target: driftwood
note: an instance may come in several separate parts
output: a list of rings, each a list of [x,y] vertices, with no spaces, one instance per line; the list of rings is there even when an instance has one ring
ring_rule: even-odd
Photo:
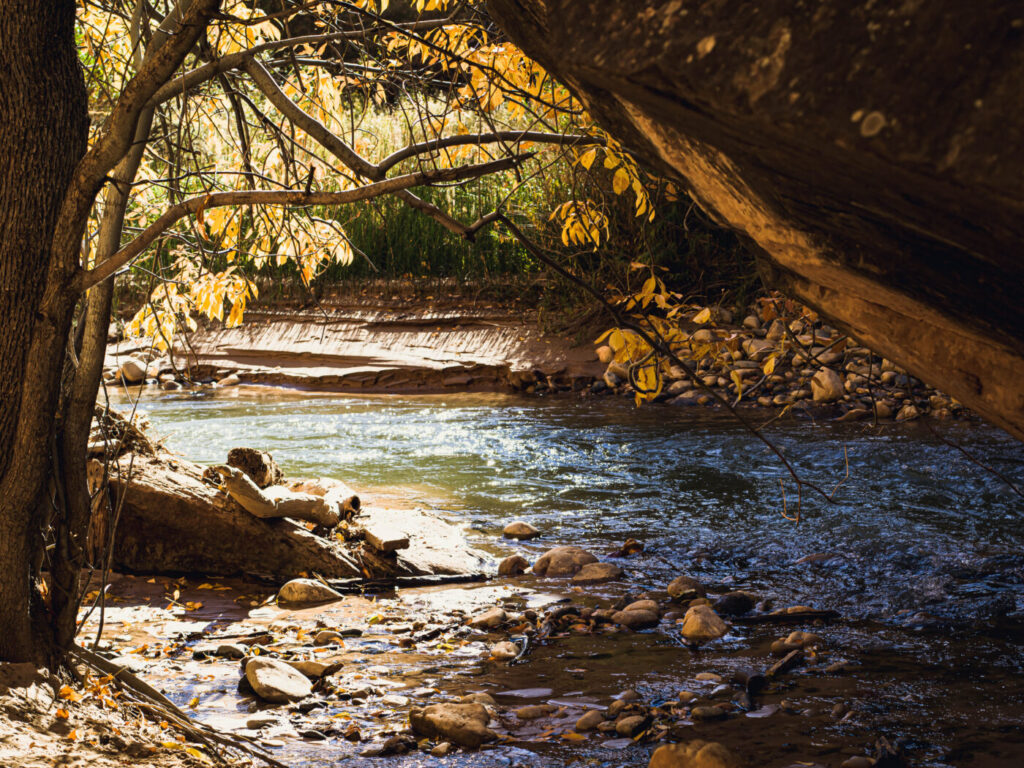
[[[335,528],[341,519],[341,509],[340,500],[291,490],[282,486],[275,485],[262,489],[246,474],[234,467],[221,465],[212,468],[222,478],[219,488],[227,493],[249,513],[261,519],[288,518],[306,521],[328,528]]]
[[[92,563],[102,564],[107,541],[112,540],[112,568],[127,572],[256,577],[277,583],[306,574],[317,574],[327,579],[384,579],[435,574],[467,574],[485,571],[486,559],[468,545],[462,530],[432,514],[414,510],[362,509],[361,523],[404,530],[410,541],[410,548],[397,552],[378,552],[366,544],[313,535],[304,525],[286,518],[261,519],[203,476],[203,467],[162,453],[154,456],[124,456],[111,461],[109,490],[98,497],[88,544]],[[354,494],[344,484],[327,480],[292,484],[289,490],[315,496],[347,516],[352,510]],[[96,460],[90,465],[90,476],[97,484],[104,471]]]
[[[247,475],[259,488],[263,488],[280,483],[284,475],[270,453],[250,448],[241,447],[232,449],[228,452],[227,459],[228,466],[239,469]]]

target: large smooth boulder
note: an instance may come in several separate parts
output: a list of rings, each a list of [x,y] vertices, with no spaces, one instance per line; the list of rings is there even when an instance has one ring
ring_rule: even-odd
[[[427,738],[440,738],[470,749],[475,749],[493,738],[494,734],[487,726],[490,721],[490,716],[484,706],[478,703],[440,703],[410,710],[409,717],[411,726],[416,733]]]
[[[808,305],[866,345],[1024,439],[1024,258],[1024,99],[1019,98],[1024,71],[1018,4],[988,4],[981,13],[955,0],[901,3],[861,0],[808,7],[796,0],[673,2],[662,0],[487,0],[489,12],[516,44],[576,93],[601,126],[661,172],[683,182],[689,194],[717,221],[744,234],[758,249],[763,275],[775,286]]]
[[[256,694],[263,700],[274,703],[283,703],[300,700],[310,695],[312,691],[312,685],[307,677],[284,661],[270,658],[251,657],[245,665],[245,677]]]
[[[533,573],[540,576],[555,577],[573,576],[585,565],[598,562],[598,558],[581,548],[574,546],[564,546],[551,549],[539,558],[532,567]]]
[[[282,586],[278,594],[278,602],[297,604],[307,604],[327,602],[344,599],[341,594],[328,586],[314,579],[298,578],[289,581]]]

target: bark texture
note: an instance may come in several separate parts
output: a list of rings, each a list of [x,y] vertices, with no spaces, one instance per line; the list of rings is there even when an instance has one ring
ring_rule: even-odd
[[[53,461],[54,423],[60,378],[75,296],[65,289],[76,265],[77,252],[55,252],[52,245],[59,212],[76,164],[84,152],[88,121],[85,90],[74,47],[73,28],[75,5],[71,0],[7,0],[0,9],[0,563],[0,660],[44,660],[54,639],[35,580],[41,555],[43,520],[51,513],[46,482]]]
[[[765,272],[774,284],[818,310],[867,345],[955,397],[1020,438],[1024,438],[1024,261],[1020,257],[1024,223],[1024,103],[1019,96],[1024,73],[1024,18],[1013,4],[987,2],[972,8],[947,0],[893,4],[854,0],[807,3],[796,0],[689,2],[685,0],[594,0],[488,0],[489,10],[515,42],[577,92],[603,126],[663,171],[684,181],[695,199],[724,224],[746,234],[763,251]]]

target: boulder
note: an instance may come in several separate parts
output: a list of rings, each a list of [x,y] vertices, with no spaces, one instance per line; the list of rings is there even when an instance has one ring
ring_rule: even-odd
[[[829,368],[822,368],[814,374],[811,380],[812,399],[816,402],[829,403],[840,399],[846,394],[842,379],[837,372]]]
[[[703,585],[697,580],[685,575],[681,575],[668,584],[666,591],[671,598],[683,600],[706,596],[706,591]]]
[[[516,554],[505,558],[499,563],[498,570],[498,574],[502,576],[516,576],[522,574],[530,567],[528,561],[523,556]]]
[[[572,583],[581,585],[601,583],[618,579],[623,575],[622,569],[613,563],[601,562],[585,564],[572,578]]]
[[[603,713],[598,710],[590,710],[580,717],[575,724],[574,730],[578,732],[585,732],[595,730],[599,725],[605,721]]]
[[[731,616],[739,616],[747,613],[755,607],[756,603],[756,598],[753,594],[743,591],[732,591],[721,596],[714,602],[714,608],[718,613]]]
[[[535,527],[524,521],[515,521],[506,525],[503,530],[503,537],[523,540],[533,539],[541,534]]]
[[[490,721],[490,716],[483,705],[476,703],[439,703],[420,708],[411,709],[409,715],[410,724],[416,733],[427,738],[440,738],[470,749],[475,749],[493,738],[494,734],[487,726]]]
[[[632,602],[623,609],[625,611],[635,611],[639,610],[651,612],[656,614],[660,612],[659,606],[656,601],[648,599],[643,599]]]
[[[134,358],[129,358],[123,362],[118,370],[118,375],[125,383],[132,384],[138,384],[143,382],[149,377],[155,377],[158,372],[156,368],[147,366],[147,364]]]
[[[728,628],[724,621],[708,605],[698,605],[689,609],[684,617],[683,623],[680,628],[680,634],[687,640],[693,643],[702,643],[722,637],[727,633]]]
[[[669,744],[659,746],[652,755],[648,768],[740,768],[740,761],[723,745],[716,742],[706,742],[699,739],[685,743]]]
[[[261,657],[250,657],[245,667],[245,676],[253,690],[261,699],[274,703],[283,703],[300,700],[310,695],[312,688],[310,681],[301,673],[285,662],[277,659]]]
[[[563,546],[551,549],[539,558],[534,564],[532,570],[536,575],[550,577],[571,576],[575,574],[586,564],[598,562],[598,558],[592,554],[576,546]]]
[[[278,602],[298,604],[308,604],[334,601],[344,599],[340,593],[326,585],[314,579],[298,578],[287,582],[280,589],[278,595]]]

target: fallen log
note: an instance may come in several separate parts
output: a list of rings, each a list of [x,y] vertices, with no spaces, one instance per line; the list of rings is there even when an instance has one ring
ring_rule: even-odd
[[[279,583],[314,572],[327,579],[384,578],[438,574],[472,574],[486,570],[486,559],[469,545],[460,528],[434,515],[415,510],[364,510],[366,521],[401,528],[410,535],[411,547],[400,552],[379,553],[364,544],[314,535],[302,524],[286,518],[263,519],[250,513],[237,501],[202,476],[204,468],[180,458],[159,454],[151,456],[123,456],[109,463],[109,489],[98,497],[87,546],[92,564],[104,564],[107,544],[111,546],[111,565],[117,571],[137,573],[190,574],[223,577],[241,576]],[[104,473],[101,462],[92,461],[89,473],[96,489]],[[319,481],[333,487],[323,489],[325,496],[335,490],[335,503],[344,484]]]
[[[260,487],[243,471],[234,467],[221,465],[212,468],[223,480],[218,487],[227,493],[249,513],[261,519],[288,518],[306,521],[329,528],[334,528],[341,520],[341,507],[325,497],[291,490],[281,486]]]

